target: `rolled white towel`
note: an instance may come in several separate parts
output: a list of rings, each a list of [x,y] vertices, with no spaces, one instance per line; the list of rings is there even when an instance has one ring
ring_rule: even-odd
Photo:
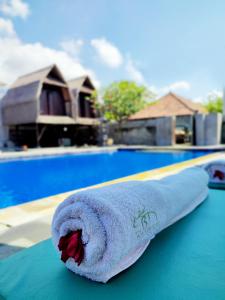
[[[210,162],[204,166],[203,166],[208,174],[209,176],[209,187],[212,188],[225,189],[225,160],[215,160],[211,162]]]
[[[162,230],[175,222],[190,212],[197,206],[207,197],[208,191],[207,185],[208,181],[208,176],[204,169],[198,167],[194,167],[183,171],[178,174],[166,177],[160,180],[138,181],[132,181],[115,184],[103,187],[90,189],[75,193],[58,206],[54,215],[52,225],[52,234],[55,247],[62,256],[61,257],[65,263],[67,268],[76,273],[96,281],[106,282],[112,277],[131,265],[139,258],[155,235]]]

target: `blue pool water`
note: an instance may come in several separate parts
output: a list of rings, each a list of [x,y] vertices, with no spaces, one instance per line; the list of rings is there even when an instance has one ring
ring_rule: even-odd
[[[161,152],[122,151],[115,151],[113,152],[106,152],[87,154],[73,154],[50,157],[43,157],[28,159],[21,159],[10,161],[4,161],[0,162],[0,206],[1,208],[26,202],[48,196],[99,183],[140,172],[157,168],[194,158],[207,154],[205,151]]]

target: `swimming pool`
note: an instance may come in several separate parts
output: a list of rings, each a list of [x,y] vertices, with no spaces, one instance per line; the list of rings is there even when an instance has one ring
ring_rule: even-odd
[[[72,154],[53,156],[46,156],[29,159],[27,158],[15,160],[1,161],[0,164],[0,208],[19,204],[44,197],[88,186],[129,175],[169,165],[175,163],[198,157],[210,153],[207,151],[187,151],[165,152],[124,151],[115,151],[111,152],[103,152],[83,154]]]

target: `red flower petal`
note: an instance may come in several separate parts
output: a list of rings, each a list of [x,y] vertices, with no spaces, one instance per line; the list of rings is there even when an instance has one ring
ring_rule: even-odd
[[[62,251],[64,249],[65,245],[67,239],[66,236],[64,236],[60,238],[58,246],[59,250]]]
[[[74,236],[76,237],[71,237],[68,242],[67,247],[67,254],[71,257],[73,257],[75,254],[77,250],[78,244],[79,246],[79,241],[78,237]]]
[[[69,256],[67,255],[66,251],[63,250],[61,254],[61,259],[64,263],[68,260]]]
[[[74,259],[77,263],[80,259],[80,253],[81,253],[83,246],[82,248],[82,244],[79,244],[77,248],[77,250],[74,256]]]
[[[215,178],[218,177],[218,179],[223,180],[224,180],[225,176],[225,175],[222,171],[218,170],[217,169],[214,173],[213,177]]]
[[[83,247],[81,236],[82,238],[82,231],[80,230],[76,230],[78,231],[71,232],[65,236],[61,237],[59,241],[58,247],[61,252],[62,250],[61,256],[61,260],[65,263],[69,257],[72,257],[77,263],[79,266],[82,261],[84,257],[84,245]]]

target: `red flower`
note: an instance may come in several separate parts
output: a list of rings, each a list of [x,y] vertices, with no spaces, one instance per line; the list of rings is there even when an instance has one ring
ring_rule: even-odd
[[[214,173],[213,177],[215,178],[218,177],[218,179],[223,180],[225,179],[225,175],[222,171],[218,170],[217,169]]]
[[[77,230],[67,234],[66,236],[62,236],[59,241],[58,247],[60,251],[62,251],[61,255],[61,259],[64,263],[66,262],[68,258],[72,257],[78,265],[79,266],[82,261],[84,257],[84,245],[82,244],[82,240],[81,238],[82,234],[82,230]]]

